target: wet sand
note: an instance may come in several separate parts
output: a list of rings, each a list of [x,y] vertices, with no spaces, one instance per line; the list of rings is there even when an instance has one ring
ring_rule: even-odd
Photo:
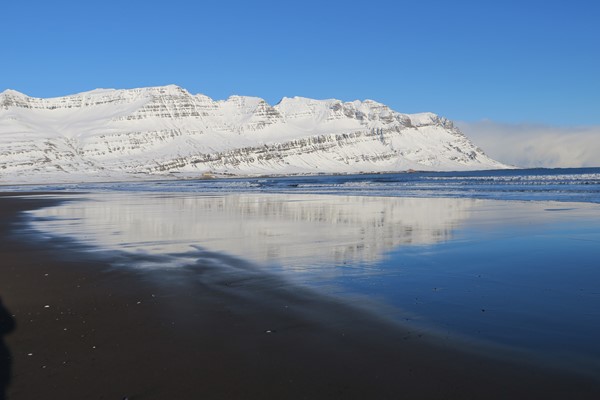
[[[235,268],[224,269],[206,259],[184,268],[144,270],[112,267],[116,264],[127,264],[129,254],[84,251],[84,247],[67,240],[44,238],[23,228],[22,211],[62,201],[35,196],[27,198],[0,195],[0,294],[3,306],[16,323],[15,330],[0,329],[3,335],[0,345],[12,354],[9,360],[0,360],[0,374],[11,372],[6,390],[8,399],[201,399],[398,399],[563,398],[600,399],[600,383],[589,378],[471,353],[443,340],[414,334],[407,329],[251,268],[252,264],[231,260]]]

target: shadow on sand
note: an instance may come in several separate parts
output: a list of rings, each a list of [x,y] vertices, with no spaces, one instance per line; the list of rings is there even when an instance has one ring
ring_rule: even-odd
[[[0,297],[0,400],[6,400],[6,391],[10,382],[11,374],[11,355],[4,341],[4,336],[12,332],[15,328],[15,320],[2,303],[2,299]]]

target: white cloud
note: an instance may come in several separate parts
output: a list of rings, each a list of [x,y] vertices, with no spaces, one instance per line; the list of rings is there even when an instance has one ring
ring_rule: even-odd
[[[457,122],[456,124],[474,143],[485,151],[489,156],[502,162],[526,168],[531,167],[600,167],[600,126],[565,127],[529,124],[506,124],[485,120],[477,122]]]

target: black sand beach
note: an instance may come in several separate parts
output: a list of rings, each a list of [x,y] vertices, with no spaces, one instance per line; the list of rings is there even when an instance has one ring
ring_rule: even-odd
[[[5,390],[7,399],[381,399],[600,399],[600,382],[562,372],[476,355],[434,337],[420,337],[406,329],[256,270],[244,262],[231,260],[235,268],[224,269],[217,263],[202,261],[184,268],[143,270],[113,267],[117,263],[126,265],[128,256],[118,253],[84,252],[81,246],[66,240],[48,239],[24,229],[21,211],[54,204],[61,198],[0,196],[0,296],[8,317],[0,318],[0,400]]]

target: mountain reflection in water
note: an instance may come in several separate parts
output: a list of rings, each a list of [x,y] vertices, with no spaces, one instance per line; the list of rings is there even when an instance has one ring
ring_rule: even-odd
[[[600,365],[599,271],[600,209],[597,203],[477,200],[462,198],[413,198],[296,194],[242,193],[221,194],[195,193],[105,192],[88,194],[83,202],[71,198],[60,206],[33,212],[32,224],[38,231],[67,236],[99,248],[127,252],[123,265],[142,267],[197,265],[214,265],[222,271],[239,271],[240,261],[247,260],[272,272],[283,272],[285,278],[369,309],[388,318],[409,323],[415,329],[458,338],[472,347],[492,345],[505,351],[516,350],[520,357],[597,375]]]
[[[263,264],[274,264],[289,268],[301,268],[306,265],[330,266],[377,262],[388,252],[399,246],[435,244],[449,240],[454,229],[469,217],[469,210],[477,200],[450,198],[400,198],[312,195],[235,194],[228,195],[167,194],[106,194],[90,195],[87,201],[70,202],[58,207],[35,211],[35,215],[42,218],[43,230],[70,236],[94,245],[112,249],[151,254],[169,254],[190,252],[196,246],[208,251],[221,252]]]

